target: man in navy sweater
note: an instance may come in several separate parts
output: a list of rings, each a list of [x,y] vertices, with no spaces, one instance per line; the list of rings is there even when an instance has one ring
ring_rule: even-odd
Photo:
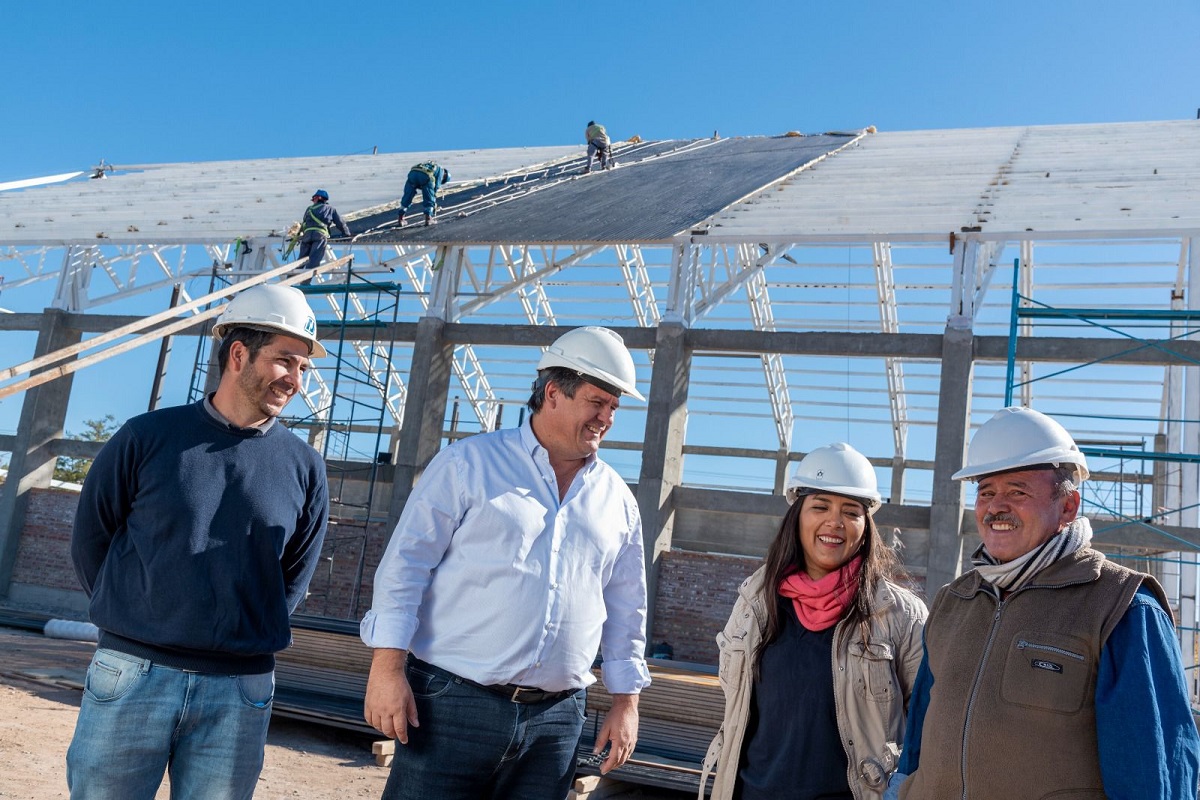
[[[261,769],[274,689],[274,654],[290,645],[289,616],[303,598],[320,554],[328,517],[327,478],[322,456],[275,420],[299,389],[311,356],[324,356],[312,311],[297,288],[262,285],[237,295],[214,325],[221,375],[217,391],[199,402],[140,415],[127,422],[99,453],[84,483],[74,526],[71,552],[80,582],[90,598],[90,618],[101,630],[99,646],[89,668],[75,734],[67,756],[67,780],[73,800],[151,800],[168,769],[173,797],[251,798]]]

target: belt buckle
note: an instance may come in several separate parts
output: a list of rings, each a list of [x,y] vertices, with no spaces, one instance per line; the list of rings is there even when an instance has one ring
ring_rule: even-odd
[[[518,703],[523,703],[527,701],[521,699],[522,692],[532,691],[525,687],[515,686],[511,698],[511,702]]]

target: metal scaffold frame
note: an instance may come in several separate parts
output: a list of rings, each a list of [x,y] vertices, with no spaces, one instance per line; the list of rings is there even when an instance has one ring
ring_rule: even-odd
[[[1033,337],[1037,323],[1073,324],[1127,343],[1129,352],[1152,350],[1176,357],[1172,365],[1165,367],[1157,432],[1148,450],[1146,440],[1121,442],[1079,441],[1081,451],[1092,460],[1093,478],[1083,486],[1083,512],[1094,519],[1094,535],[1102,541],[1108,530],[1130,524],[1140,527],[1148,534],[1142,548],[1109,548],[1111,557],[1138,562],[1135,566],[1158,576],[1175,602],[1181,650],[1189,668],[1192,697],[1200,696],[1200,640],[1197,636],[1200,616],[1196,595],[1200,594],[1200,549],[1169,528],[1195,526],[1200,516],[1200,486],[1197,481],[1200,447],[1200,361],[1182,350],[1180,343],[1200,340],[1200,307],[1196,307],[1200,283],[1200,258],[1197,239],[1182,240],[1178,274],[1170,295],[1170,309],[1055,307],[1032,298],[1032,278],[1021,275],[1032,270],[1033,243],[1023,243],[1020,257],[1014,259],[1004,405],[1012,405],[1015,391],[1020,390],[1022,403],[1027,405],[1037,382],[1103,365],[1104,359],[1087,360],[1035,377],[1032,364],[1019,358],[1019,343]],[[1142,331],[1165,331],[1165,338],[1151,338]],[[1106,462],[1103,472],[1095,468],[1098,461]]]

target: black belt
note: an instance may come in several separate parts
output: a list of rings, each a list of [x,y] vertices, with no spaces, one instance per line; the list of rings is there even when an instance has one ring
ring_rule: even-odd
[[[458,682],[467,684],[507,698],[511,702],[522,704],[532,704],[546,702],[556,702],[577,694],[578,688],[558,691],[548,691],[533,687],[527,687],[514,684],[497,684],[489,685],[476,682],[429,663],[409,654],[408,659],[412,665],[430,673]]]

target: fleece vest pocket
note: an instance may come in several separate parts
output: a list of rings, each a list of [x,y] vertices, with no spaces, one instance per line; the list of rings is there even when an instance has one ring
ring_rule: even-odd
[[[1078,712],[1089,697],[1092,658],[1087,642],[1081,638],[1059,633],[1051,633],[1033,630],[1022,630],[1015,635],[1008,646],[1001,691],[1003,700],[1008,703],[1057,713],[1070,714]]]

